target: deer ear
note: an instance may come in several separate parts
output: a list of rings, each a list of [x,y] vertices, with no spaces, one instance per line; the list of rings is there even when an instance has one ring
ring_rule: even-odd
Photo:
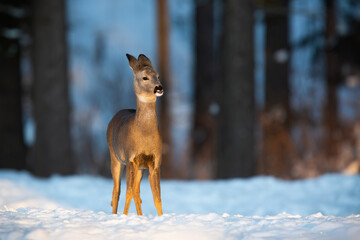
[[[140,54],[138,57],[138,61],[139,61],[141,65],[148,66],[152,67],[152,64],[149,58],[147,58],[144,54]]]
[[[126,54],[127,59],[128,57],[129,65],[132,69],[134,72],[138,67],[138,60],[133,56],[129,54]]]

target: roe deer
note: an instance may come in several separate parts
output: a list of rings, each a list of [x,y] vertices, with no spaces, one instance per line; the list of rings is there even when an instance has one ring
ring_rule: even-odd
[[[140,192],[140,183],[144,169],[149,168],[149,180],[153,196],[154,202],[158,215],[162,215],[162,209],[160,191],[160,171],[162,148],[162,142],[158,127],[157,117],[155,109],[156,105],[156,97],[163,95],[163,89],[159,79],[159,75],[154,69],[151,62],[145,55],[140,54],[137,60],[134,56],[126,54],[134,74],[134,88],[137,100],[136,110],[132,109],[127,109],[119,111],[112,119],[109,124],[107,130],[107,141],[110,152],[111,160],[111,170],[114,183],[111,206],[113,215],[117,213],[118,202],[120,193],[121,173],[126,164],[126,183],[127,187],[125,205],[123,213],[127,215],[132,197],[134,198],[137,214],[142,216]]]

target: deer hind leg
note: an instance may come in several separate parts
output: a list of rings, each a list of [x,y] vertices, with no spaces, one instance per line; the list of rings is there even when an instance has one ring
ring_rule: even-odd
[[[158,167],[150,166],[149,169],[149,180],[153,196],[155,206],[157,210],[157,212],[159,216],[163,214],[162,211],[161,197],[160,184],[160,168]]]
[[[113,191],[112,196],[111,207],[112,205],[112,213],[115,214],[117,213],[118,204],[120,192],[121,178],[121,173],[123,169],[123,164],[120,163],[112,153],[111,155],[111,170],[114,183]]]

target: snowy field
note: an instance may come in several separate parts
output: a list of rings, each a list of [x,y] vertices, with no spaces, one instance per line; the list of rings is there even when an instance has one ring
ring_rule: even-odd
[[[162,181],[163,216],[157,217],[148,182],[144,177],[141,188],[142,205],[144,216],[137,216],[132,202],[129,217],[121,214],[112,215],[110,206],[112,187],[112,180],[94,176],[79,176],[65,177],[55,176],[49,179],[38,179],[25,172],[6,171],[2,170],[0,174],[0,239],[119,239],[123,240],[128,239],[254,239],[360,239],[360,176],[328,175],[316,179],[288,182],[268,177],[257,177],[245,180],[241,179],[218,181]],[[123,181],[119,207],[121,213],[124,203],[125,185]]]

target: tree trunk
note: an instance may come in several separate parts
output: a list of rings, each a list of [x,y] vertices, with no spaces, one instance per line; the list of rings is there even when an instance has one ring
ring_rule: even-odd
[[[192,155],[193,153],[193,170],[192,177],[199,179],[209,179],[215,177],[215,158],[216,120],[215,118],[217,102],[215,88],[214,55],[214,39],[213,0],[209,0],[203,1],[195,0],[196,6],[196,53],[195,98],[195,107],[194,118]]]
[[[246,177],[253,176],[255,172],[254,147],[255,142],[254,135],[255,108],[254,99],[254,12],[254,2],[251,0],[229,0],[224,2],[223,11],[223,32],[222,55],[222,84],[219,90],[221,95],[220,98],[219,133],[218,156],[218,177],[223,178]]]
[[[260,174],[272,175],[277,177],[290,178],[293,158],[294,150],[290,133],[290,119],[289,88],[289,62],[288,27],[288,0],[276,0],[265,6],[266,16],[265,20],[266,24],[266,72],[265,95],[265,111],[262,116],[263,140],[261,155],[259,161],[258,169]]]
[[[337,87],[340,82],[340,69],[339,60],[336,52],[330,50],[332,42],[336,36],[336,19],[334,1],[332,0],[325,1],[326,11],[326,40],[328,47],[326,51],[326,74],[327,92],[325,109],[324,114],[324,120],[323,120],[325,129],[324,136],[324,145],[327,162],[321,164],[322,170],[325,172],[332,171],[336,171],[336,159],[338,151],[338,145],[337,132],[339,131],[338,112],[338,108]]]
[[[170,116],[169,105],[170,96],[169,95],[170,91],[169,90],[171,86],[170,81],[169,69],[170,59],[169,59],[168,42],[169,36],[168,29],[169,20],[168,15],[168,9],[167,0],[158,0],[157,3],[158,10],[157,14],[158,18],[157,20],[158,26],[158,69],[160,77],[160,80],[165,90],[165,94],[160,98],[161,105],[160,120],[160,125],[162,137],[163,145],[163,152],[161,170],[161,176],[164,178],[173,178],[175,173],[173,167],[173,163],[172,152]]]
[[[20,66],[20,62],[19,51],[13,56],[5,56],[5,54],[0,54],[0,73],[1,77],[0,86],[0,145],[0,168],[10,168],[21,169],[25,168],[25,146],[23,140],[22,114],[21,101],[21,89]],[[16,48],[20,48],[19,43]]]
[[[36,138],[31,160],[30,167],[34,174],[41,176],[48,176],[55,173],[62,174],[70,174],[74,172],[74,164],[71,158],[70,125],[69,112],[70,112],[68,90],[67,54],[65,14],[65,0],[35,0],[33,5],[34,15],[34,50],[33,54],[34,58],[34,96],[36,131]]]

